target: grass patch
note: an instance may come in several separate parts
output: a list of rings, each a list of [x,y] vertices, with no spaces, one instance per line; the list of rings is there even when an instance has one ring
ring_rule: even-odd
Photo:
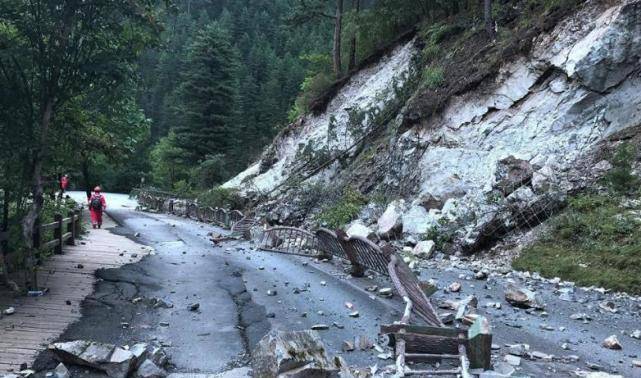
[[[425,87],[429,89],[435,89],[443,85],[445,80],[444,77],[444,71],[441,67],[433,66],[429,66],[424,69],[422,73],[422,82]]]
[[[583,194],[570,200],[568,208],[551,221],[550,228],[541,238],[523,250],[521,254],[513,263],[514,268],[520,270],[536,271],[547,277],[560,277],[586,286],[594,285],[635,294],[641,294],[641,221],[641,204],[622,206],[623,203],[631,203],[624,195]]]
[[[324,208],[316,219],[321,223],[332,229],[341,227],[345,225],[356,218],[360,212],[361,208],[367,203],[367,198],[358,191],[349,187],[344,190],[343,194],[334,205]]]

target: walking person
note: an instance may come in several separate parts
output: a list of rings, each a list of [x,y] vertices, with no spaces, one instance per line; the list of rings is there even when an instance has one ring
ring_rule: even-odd
[[[101,228],[103,211],[106,209],[106,202],[105,197],[101,194],[101,190],[100,186],[94,187],[94,192],[88,200],[92,225],[93,229]]]

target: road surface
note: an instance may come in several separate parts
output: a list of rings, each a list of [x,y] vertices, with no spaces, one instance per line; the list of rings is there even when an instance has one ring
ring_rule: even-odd
[[[157,340],[165,344],[173,366],[171,371],[182,373],[218,373],[249,364],[249,355],[260,338],[271,329],[302,330],[317,324],[328,324],[330,329],[320,332],[330,355],[340,354],[351,364],[363,367],[388,365],[393,361],[378,359],[376,350],[341,352],[342,341],[364,335],[376,342],[380,324],[398,320],[402,305],[398,298],[383,299],[366,290],[370,285],[391,286],[384,278],[349,278],[338,262],[325,263],[302,257],[257,251],[247,242],[230,242],[215,248],[208,239],[209,232],[225,233],[219,228],[176,216],[135,211],[136,204],[124,195],[106,194],[109,213],[121,226],[110,231],[125,235],[154,248],[155,253],[139,262],[116,269],[100,271],[95,293],[84,302],[82,320],[69,327],[61,340],[88,339],[119,344]],[[525,281],[515,276],[492,275],[489,280],[475,280],[471,271],[460,266],[460,261],[450,262],[445,260],[431,264],[440,268],[424,270],[422,279],[435,278],[442,289],[454,281],[460,281],[463,287],[459,294],[441,290],[432,297],[439,303],[447,299],[461,299],[473,293],[479,300],[479,312],[488,316],[493,327],[495,361],[500,362],[508,351],[507,344],[528,343],[532,351],[550,355],[524,359],[516,371],[533,376],[574,376],[574,370],[599,369],[631,376],[641,376],[641,368],[632,366],[632,360],[641,358],[641,341],[628,336],[632,331],[641,327],[640,303],[636,300],[576,289],[570,301],[561,299],[554,284],[536,281]],[[545,312],[512,308],[504,299],[503,289],[508,281],[530,285],[545,302]],[[602,339],[616,333],[624,350],[609,350],[601,346]],[[133,303],[135,298],[158,298],[174,306],[170,308],[149,306],[147,301]],[[44,352],[36,366],[41,369],[55,368],[55,362]],[[598,304],[609,298],[616,304],[616,314],[600,310]],[[593,321],[585,322],[570,319],[570,315],[579,312],[589,313]],[[346,302],[352,303],[360,315],[356,318],[350,317]],[[502,304],[500,309],[486,307],[488,302]],[[193,303],[200,304],[197,312],[189,311]],[[83,198],[84,193],[72,193],[74,198]]]

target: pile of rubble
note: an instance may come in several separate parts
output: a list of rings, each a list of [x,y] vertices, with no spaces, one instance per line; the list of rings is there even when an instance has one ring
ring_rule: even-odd
[[[77,341],[61,342],[52,344],[47,347],[60,362],[54,371],[46,373],[46,377],[57,378],[70,378],[70,373],[66,366],[78,366],[90,368],[104,373],[110,378],[163,378],[167,376],[165,368],[168,364],[168,358],[164,350],[160,347],[145,343],[139,343],[132,346],[125,346],[121,347],[110,344],[84,340],[75,340]]]

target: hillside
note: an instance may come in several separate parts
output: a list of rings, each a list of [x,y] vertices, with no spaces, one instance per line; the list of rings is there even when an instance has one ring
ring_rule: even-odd
[[[514,27],[531,40],[510,37],[481,43],[480,31],[424,25],[413,39],[400,43],[376,62],[354,74],[320,113],[304,116],[279,134],[257,162],[223,186],[236,189],[259,205],[257,209],[275,224],[315,224],[348,228],[348,232],[413,245],[419,240],[433,240],[439,252],[468,253],[486,249],[505,238],[527,232],[563,209],[578,192],[607,190],[602,178],[611,170],[613,153],[626,141],[636,141],[641,123],[641,12],[640,1],[590,1],[563,8],[551,8],[545,24],[523,27],[524,19]],[[637,150],[632,157],[630,170],[638,166]]]

